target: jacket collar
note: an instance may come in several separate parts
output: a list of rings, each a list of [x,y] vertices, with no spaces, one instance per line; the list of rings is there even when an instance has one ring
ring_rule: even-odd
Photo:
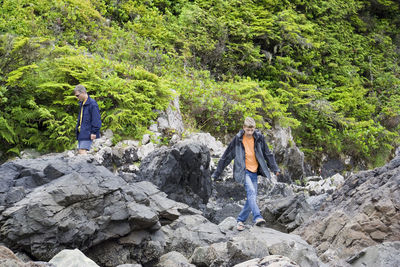
[[[255,130],[253,134],[254,139],[257,140],[260,138],[261,134],[259,130]],[[237,134],[237,137],[241,140],[243,139],[244,131],[242,128]]]
[[[85,103],[85,105],[88,105],[92,100],[88,94],[88,97]],[[82,101],[80,101],[81,106],[84,102]]]

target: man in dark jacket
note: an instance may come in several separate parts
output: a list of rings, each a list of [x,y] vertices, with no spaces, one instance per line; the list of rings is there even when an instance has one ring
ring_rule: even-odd
[[[271,178],[269,169],[278,176],[280,171],[276,163],[274,156],[269,149],[265,141],[264,136],[260,132],[255,130],[255,120],[247,116],[244,123],[243,128],[232,140],[218,163],[216,170],[212,175],[213,180],[218,178],[229,163],[234,159],[233,176],[237,182],[244,184],[247,196],[247,200],[237,219],[237,228],[240,232],[245,229],[244,223],[252,211],[253,217],[253,223],[256,225],[262,225],[266,223],[262,217],[256,202],[257,192],[257,184],[258,174],[268,178]]]
[[[80,106],[80,111],[78,115],[77,123],[76,128],[76,135],[78,142],[78,154],[87,154],[87,151],[90,150],[93,140],[100,137],[101,120],[99,108],[97,103],[94,99],[90,98],[86,91],[86,88],[82,85],[77,85],[74,90],[74,95],[78,98]]]

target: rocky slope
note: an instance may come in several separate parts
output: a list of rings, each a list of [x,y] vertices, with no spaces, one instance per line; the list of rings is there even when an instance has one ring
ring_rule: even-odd
[[[351,176],[345,181],[344,185],[332,194],[323,205],[323,209],[317,213],[306,223],[298,228],[293,232],[300,235],[311,244],[317,248],[318,252],[326,260],[334,260],[340,258],[348,258],[364,248],[388,242],[400,241],[400,156],[397,157],[383,167],[368,171],[363,171]]]
[[[1,264],[20,264],[11,266],[53,266],[56,262],[65,266],[72,261],[90,262],[90,266],[175,266],[276,266],[351,266],[400,266],[399,210],[400,158],[396,158],[384,167],[355,174],[344,181],[333,177],[316,181],[314,176],[306,186],[296,186],[260,178],[260,208],[268,223],[268,228],[255,227],[247,222],[245,231],[239,233],[235,228],[235,219],[245,199],[243,188],[232,181],[229,167],[220,181],[211,181],[209,175],[224,147],[208,134],[200,134],[170,147],[155,148],[152,143],[140,146],[135,142],[127,142],[114,146],[106,140],[98,146],[93,154],[86,156],[76,156],[71,152],[43,156],[35,159],[20,159],[0,165],[0,243],[18,254],[19,260],[5,248],[0,260]]]

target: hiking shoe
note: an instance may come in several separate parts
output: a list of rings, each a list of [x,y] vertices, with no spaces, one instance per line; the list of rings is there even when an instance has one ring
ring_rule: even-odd
[[[255,221],[255,225],[258,226],[266,225],[266,221],[262,218],[260,218]]]
[[[237,223],[237,227],[236,227],[238,231],[243,231],[245,228],[245,226],[243,222],[239,221]]]

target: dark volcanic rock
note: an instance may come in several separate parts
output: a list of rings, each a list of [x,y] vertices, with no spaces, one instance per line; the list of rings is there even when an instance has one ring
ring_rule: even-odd
[[[126,235],[132,231],[141,230],[155,231],[161,227],[161,222],[170,222],[179,216],[178,210],[182,205],[166,198],[165,193],[160,192],[152,183],[144,182],[128,184],[120,177],[113,174],[103,166],[90,163],[90,157],[78,157],[71,158],[56,157],[33,160],[22,160],[7,164],[1,167],[7,175],[4,184],[8,186],[9,192],[2,192],[8,197],[12,191],[16,200],[11,202],[6,200],[0,218],[0,240],[12,249],[16,248],[37,259],[48,260],[57,253],[65,248],[78,248],[83,251],[97,244]],[[33,184],[24,184],[27,189],[16,183],[23,177],[33,177],[35,173],[42,173],[45,181],[50,182],[32,188]],[[17,188],[22,190],[21,196],[17,196]]]
[[[150,181],[160,188],[164,192],[168,194],[169,198],[185,203],[195,208],[199,208],[208,202],[211,192],[211,183],[209,167],[210,161],[210,154],[207,147],[196,143],[184,143],[182,142],[171,148],[164,147],[154,151],[143,160],[140,167],[140,179]]]

